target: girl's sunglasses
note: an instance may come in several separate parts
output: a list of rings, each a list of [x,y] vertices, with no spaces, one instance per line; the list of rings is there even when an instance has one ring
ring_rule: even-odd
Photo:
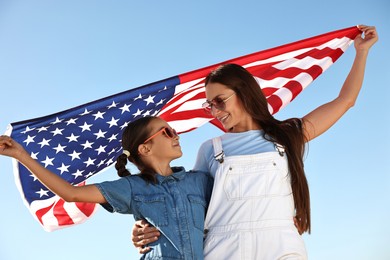
[[[234,93],[225,99],[222,99],[218,97],[210,101],[207,101],[202,104],[202,108],[204,109],[207,114],[211,114],[213,109],[213,108],[224,111],[226,107],[226,105],[225,103],[232,97],[236,94],[235,91]]]
[[[163,128],[148,138],[143,142],[144,144],[151,140],[152,139],[160,134],[164,134],[167,137],[171,139],[173,139],[177,137],[178,135],[175,129],[173,129],[169,127],[165,127]]]

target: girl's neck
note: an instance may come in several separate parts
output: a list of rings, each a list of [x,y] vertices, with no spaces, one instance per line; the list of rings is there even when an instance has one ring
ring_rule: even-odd
[[[158,166],[153,167],[153,168],[157,174],[164,176],[168,176],[173,174],[172,167],[171,169],[170,165],[161,166],[162,165]]]

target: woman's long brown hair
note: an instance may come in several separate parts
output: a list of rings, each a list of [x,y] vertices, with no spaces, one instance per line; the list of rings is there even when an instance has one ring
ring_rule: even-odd
[[[310,198],[307,180],[304,172],[303,155],[304,157],[305,142],[301,120],[297,118],[293,118],[282,121],[275,119],[268,110],[268,103],[256,80],[247,70],[240,66],[235,64],[224,64],[213,71],[206,77],[205,84],[212,83],[220,83],[235,91],[245,110],[264,131],[264,138],[283,145],[288,159],[288,165],[291,178],[291,183],[295,206],[296,214],[296,219],[301,230],[310,233],[311,229],[310,204]]]

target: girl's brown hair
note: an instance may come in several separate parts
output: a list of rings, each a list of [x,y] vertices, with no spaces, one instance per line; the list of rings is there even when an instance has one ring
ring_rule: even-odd
[[[296,217],[300,229],[310,233],[311,229],[310,210],[310,198],[307,180],[304,172],[303,155],[304,157],[305,141],[301,120],[297,118],[293,118],[282,121],[275,119],[269,111],[267,101],[256,80],[245,68],[235,64],[225,64],[220,66],[209,74],[205,80],[205,86],[209,83],[220,83],[235,91],[245,110],[264,131],[264,137],[273,142],[283,145],[287,156],[296,213]]]
[[[122,149],[131,152],[129,157],[125,154],[121,154],[117,159],[115,167],[119,176],[123,177],[131,175],[130,171],[126,167],[127,162],[128,160],[134,164],[140,171],[140,176],[146,180],[150,182],[155,183],[156,180],[155,175],[156,173],[146,165],[144,164],[139,155],[138,150],[138,146],[143,143],[150,135],[150,128],[149,126],[152,121],[156,119],[156,117],[150,116],[146,116],[129,123],[122,133]]]

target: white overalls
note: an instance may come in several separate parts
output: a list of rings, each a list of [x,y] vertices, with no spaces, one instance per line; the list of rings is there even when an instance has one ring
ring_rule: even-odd
[[[294,212],[294,204],[286,156],[283,147],[275,144],[276,152],[268,152],[250,155],[224,156],[222,148],[221,139],[218,137],[213,139],[214,153],[216,158],[220,163],[215,176],[214,187],[205,222],[205,235],[204,252],[205,260],[233,259],[238,260],[242,259],[255,260],[298,259],[307,259],[304,243],[293,222]]]

